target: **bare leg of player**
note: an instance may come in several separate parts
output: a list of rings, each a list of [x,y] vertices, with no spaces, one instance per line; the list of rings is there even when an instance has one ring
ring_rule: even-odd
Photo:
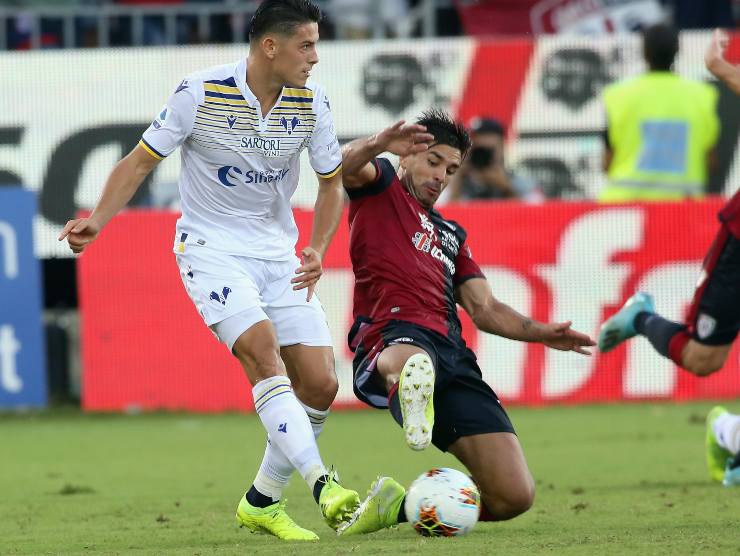
[[[681,367],[698,376],[706,376],[720,370],[723,366],[732,347],[732,344],[717,346],[710,346],[702,344],[692,339],[687,342],[681,353]]]
[[[535,493],[535,486],[520,444],[516,434],[501,432],[468,436],[459,438],[447,449],[453,454],[466,466],[480,490],[482,499],[481,521],[494,521],[511,519],[527,511],[533,504]]]
[[[332,348],[323,346],[308,346],[301,344],[290,345],[280,348],[281,356],[297,397],[305,405],[320,411],[328,410],[335,398],[338,390],[338,383],[335,371],[335,362]]]

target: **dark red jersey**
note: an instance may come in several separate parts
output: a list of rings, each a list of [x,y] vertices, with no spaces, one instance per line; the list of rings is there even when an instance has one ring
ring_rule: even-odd
[[[378,335],[381,328],[391,320],[400,320],[420,325],[452,339],[460,339],[461,328],[454,297],[454,289],[469,278],[484,277],[466,245],[466,232],[458,223],[444,219],[435,209],[427,210],[410,194],[398,178],[392,165],[387,159],[379,158],[374,161],[378,172],[374,182],[359,189],[348,190],[349,198],[350,253],[355,279],[353,307],[354,324],[349,336],[350,347],[353,351],[364,337]]]
[[[733,196],[727,203],[720,212],[719,215],[720,220],[725,224],[734,237],[740,239],[740,190],[733,195]]]

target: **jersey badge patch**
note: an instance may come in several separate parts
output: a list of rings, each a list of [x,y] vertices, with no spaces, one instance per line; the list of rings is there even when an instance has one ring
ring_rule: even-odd
[[[697,320],[697,334],[700,339],[705,339],[709,337],[714,331],[717,323],[716,319],[706,314],[701,313]]]

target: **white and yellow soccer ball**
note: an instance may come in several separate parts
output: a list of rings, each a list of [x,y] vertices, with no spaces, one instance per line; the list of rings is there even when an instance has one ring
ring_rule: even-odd
[[[407,493],[404,506],[407,518],[418,533],[424,536],[459,536],[467,534],[477,523],[480,511],[480,494],[476,484],[465,474],[452,468],[434,468],[420,475],[411,485]]]

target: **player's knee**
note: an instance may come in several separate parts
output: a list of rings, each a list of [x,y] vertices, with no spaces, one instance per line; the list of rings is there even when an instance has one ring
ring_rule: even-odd
[[[337,394],[339,386],[337,378],[332,368],[323,370],[321,373],[309,373],[310,379],[306,381],[305,376],[298,375],[294,377],[293,384],[294,391],[299,400],[303,403],[312,408],[320,410],[324,410],[329,408],[333,402]]]
[[[535,487],[533,481],[526,480],[508,484],[507,488],[497,491],[485,492],[483,495],[483,501],[488,512],[500,520],[505,520],[514,518],[526,512],[532,507],[535,497]]]
[[[724,365],[727,354],[724,350],[714,349],[693,350],[689,349],[684,354],[682,362],[685,369],[698,376],[708,376],[720,370]]]
[[[692,373],[698,376],[708,376],[720,370],[723,365],[712,361],[703,361],[701,362],[694,362],[691,364],[686,366],[686,369]]]
[[[235,355],[247,372],[249,377],[257,381],[276,376],[286,374],[284,366],[280,357],[279,351],[263,346],[256,349],[235,344],[233,351]]]
[[[310,392],[306,392],[305,396],[313,401],[307,405],[319,409],[327,409],[333,402],[337,394],[339,385],[336,375],[333,373],[328,373],[319,381],[313,385]]]
[[[508,494],[503,497],[492,496],[484,498],[484,503],[488,512],[498,520],[506,520],[514,518],[524,513],[530,509],[534,501],[534,492],[529,493],[523,491],[521,492]]]

